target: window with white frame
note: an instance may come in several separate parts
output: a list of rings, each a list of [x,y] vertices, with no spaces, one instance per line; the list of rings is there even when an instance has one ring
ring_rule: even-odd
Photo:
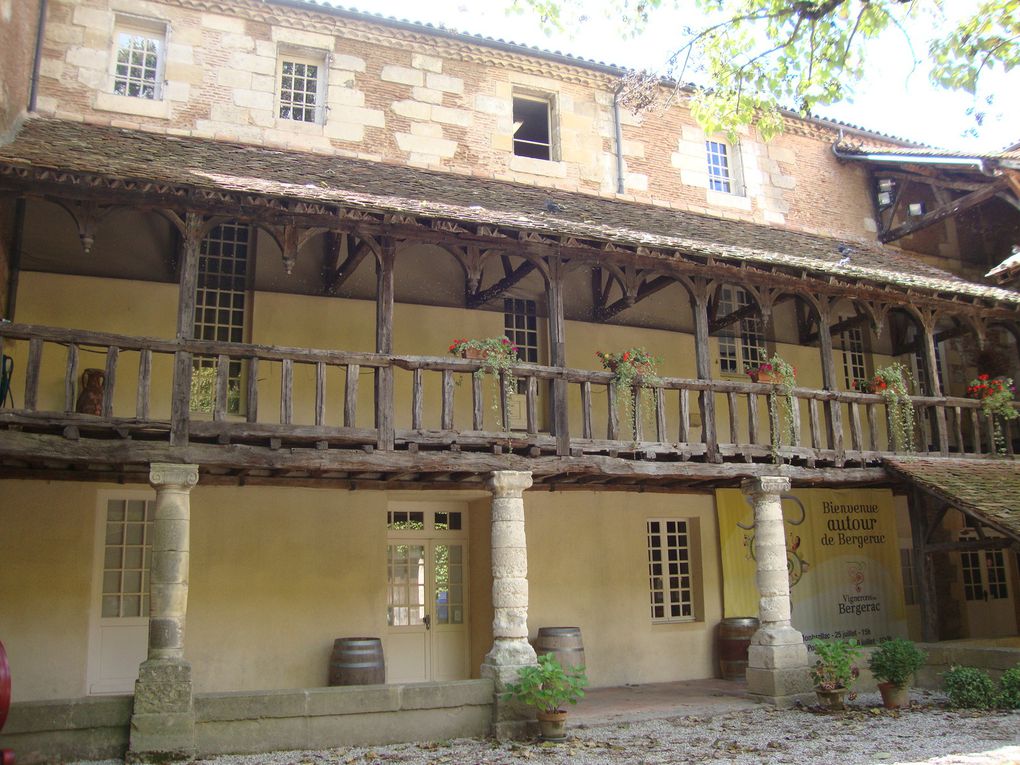
[[[279,106],[278,115],[282,119],[321,125],[324,120],[325,70],[325,55],[319,57],[299,56],[284,52],[280,54],[278,77],[279,87]]]
[[[112,499],[107,502],[105,525],[104,561],[102,577],[101,614],[102,618],[119,618],[146,617],[149,613],[149,575],[155,505],[154,501],[137,499]]]
[[[992,599],[1005,599],[1009,597],[1006,574],[1005,557],[1002,550],[985,551],[985,560],[988,585],[988,596]]]
[[[853,388],[853,382],[860,380],[865,380],[867,376],[865,361],[865,350],[863,330],[858,326],[846,328],[841,334],[843,350],[843,364],[845,383],[845,387],[849,390]]]
[[[552,99],[536,96],[513,96],[513,153],[518,156],[551,161],[554,157],[552,119]]]
[[[132,17],[118,17],[115,24],[114,35],[113,94],[150,100],[162,100],[167,28],[164,22]]]
[[[923,351],[920,347],[914,354],[913,358],[914,374],[918,393],[922,395],[933,395],[933,390],[930,381],[927,364],[926,364]],[[941,344],[936,342],[934,348],[936,367],[936,371],[940,385],[944,390],[944,378],[942,359],[942,351]]]
[[[242,343],[245,339],[247,286],[248,282],[250,228],[246,225],[237,223],[225,223],[214,227],[201,243],[196,291],[195,335],[198,339],[229,343]],[[192,388],[192,409],[198,411],[211,411],[215,396],[216,357],[196,357]],[[237,414],[240,410],[240,398],[242,363],[241,359],[230,359],[228,367],[228,386],[226,412]]]
[[[970,601],[984,600],[983,577],[980,562],[980,556],[978,552],[964,550],[961,554],[961,570],[963,579],[965,600]]]
[[[694,620],[693,579],[691,552],[690,523],[685,519],[651,519],[646,522],[650,603],[650,615],[653,622],[681,622]]]
[[[738,320],[719,330],[718,336],[720,363],[720,371],[724,374],[741,374],[745,366],[755,364],[763,360],[761,351],[765,344],[765,338],[759,317],[753,314]],[[753,300],[743,288],[723,285],[718,292],[717,318],[722,318],[753,304]]]
[[[708,183],[711,190],[727,193],[735,193],[735,178],[732,170],[728,146],[723,142],[711,140],[706,140],[706,150],[708,173]]]
[[[522,361],[530,363],[538,363],[537,302],[529,300],[512,298],[504,298],[504,335],[516,345],[518,358]]]

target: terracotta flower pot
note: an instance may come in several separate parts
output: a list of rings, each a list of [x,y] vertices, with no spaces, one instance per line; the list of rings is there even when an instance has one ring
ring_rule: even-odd
[[[748,374],[752,381],[752,382],[766,384],[777,384],[781,382],[781,377],[776,373],[772,371],[749,370]]]
[[[567,712],[563,711],[546,712],[540,711],[537,714],[539,724],[541,739],[548,741],[561,741],[566,739],[566,724]]]
[[[845,698],[848,692],[847,688],[838,688],[831,690],[823,690],[815,688],[815,690],[820,706],[824,707],[831,711],[841,711],[845,710]]]
[[[487,352],[481,349],[473,348],[465,348],[461,350],[461,357],[465,359],[474,360],[482,360],[487,356]]]
[[[886,682],[877,684],[882,697],[884,707],[890,709],[896,709],[909,706],[910,701],[909,696],[909,688],[906,686],[901,686]]]

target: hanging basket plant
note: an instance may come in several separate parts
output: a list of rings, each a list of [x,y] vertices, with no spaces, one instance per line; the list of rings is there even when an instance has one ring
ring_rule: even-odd
[[[902,363],[897,362],[877,369],[870,383],[870,390],[863,392],[872,392],[881,395],[886,401],[887,418],[890,433],[892,438],[894,451],[914,451],[914,410],[909,391],[911,379],[909,371]]]
[[[660,382],[657,371],[657,365],[661,362],[642,347],[635,347],[616,353],[597,351],[595,355],[599,358],[604,368],[613,373],[619,404],[632,435],[636,432],[637,417],[644,415],[647,400],[644,393]],[[637,400],[635,400],[635,387],[637,391]]]
[[[493,397],[492,408],[503,431],[509,431],[509,423],[501,405],[501,398],[508,397],[517,390],[517,380],[512,370],[515,365],[519,363],[517,346],[506,336],[477,339],[455,339],[448,348],[449,353],[462,358],[480,361],[481,365],[473,374],[478,379],[483,379],[485,375],[490,375],[498,386],[502,384],[503,397],[497,395]]]
[[[977,378],[971,381],[967,390],[967,397],[981,401],[982,412],[993,420],[993,437],[997,454],[1006,454],[1006,439],[1003,423],[1018,418],[1018,411],[1013,407],[1015,388],[1012,379],[1007,377],[991,377],[987,374],[980,374]]]
[[[796,437],[796,427],[799,414],[793,393],[796,383],[796,369],[776,352],[769,356],[766,348],[759,348],[758,355],[760,361],[745,366],[745,372],[753,382],[777,385],[778,395],[769,395],[770,418],[773,424],[771,449],[773,460],[778,461],[780,448],[784,441],[792,446]]]

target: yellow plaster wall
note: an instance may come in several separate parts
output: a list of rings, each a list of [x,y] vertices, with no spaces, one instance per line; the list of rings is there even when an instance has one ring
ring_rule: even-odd
[[[593,687],[711,677],[716,675],[713,648],[715,628],[722,615],[720,559],[713,497],[709,495],[642,495],[639,504],[630,493],[533,492],[525,494],[530,594],[529,623],[532,640],[540,627],[577,626],[581,628],[590,680]],[[693,550],[699,577],[695,584],[697,622],[655,625],[650,620],[646,536],[646,520],[665,517],[695,519],[700,541]]]

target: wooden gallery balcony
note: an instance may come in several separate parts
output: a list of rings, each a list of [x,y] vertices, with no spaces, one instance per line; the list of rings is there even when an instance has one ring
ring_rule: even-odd
[[[895,452],[889,428],[890,403],[880,395],[795,388],[792,395],[796,414],[789,429],[780,425],[782,391],[773,384],[663,377],[644,391],[640,417],[621,416],[611,373],[522,363],[513,369],[518,394],[477,374],[481,362],[449,357],[414,356],[133,337],[77,330],[0,323],[3,352],[15,360],[8,406],[0,411],[0,462],[4,475],[107,480],[143,480],[147,462],[161,460],[198,462],[212,482],[291,482],[476,487],[492,469],[532,469],[537,482],[564,488],[595,485],[680,489],[699,482],[722,486],[747,475],[783,471],[805,484],[873,484],[885,481],[880,460]],[[972,399],[914,397],[914,454],[983,458],[996,452],[993,423]],[[100,369],[105,380],[93,393],[92,413],[78,413],[79,378],[86,367]],[[1012,455],[1014,434],[1006,429],[1005,448]],[[503,416],[510,420],[510,430],[499,427]]]

